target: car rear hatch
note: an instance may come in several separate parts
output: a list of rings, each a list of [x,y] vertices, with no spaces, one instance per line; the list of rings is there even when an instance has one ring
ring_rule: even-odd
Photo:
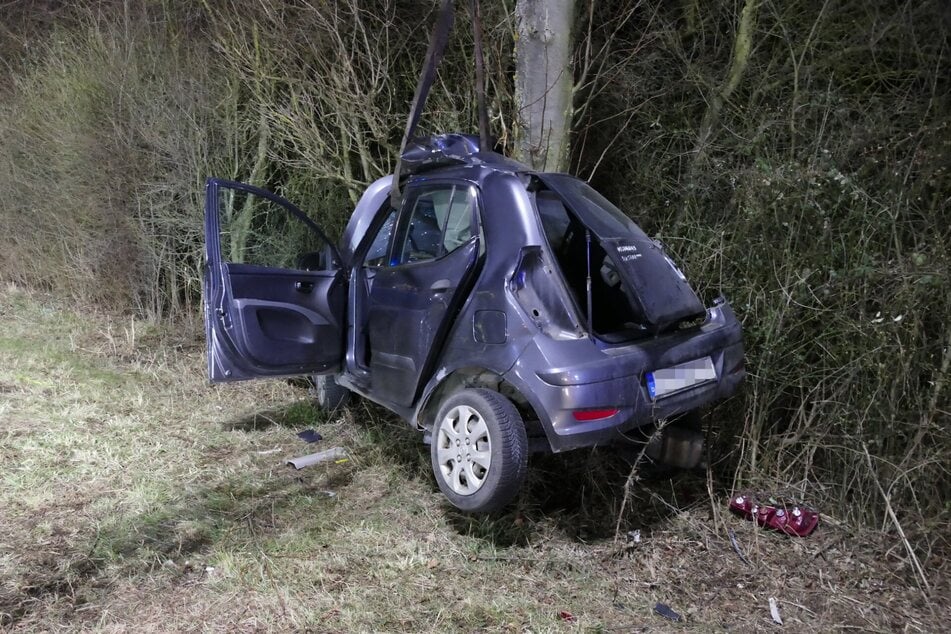
[[[671,330],[681,323],[703,317],[705,312],[704,306],[682,273],[666,253],[659,242],[650,238],[628,217],[587,184],[573,177],[561,174],[540,174],[539,178],[545,186],[556,194],[596,242],[597,253],[593,261],[590,243],[588,247],[586,276],[595,277],[595,294],[599,286],[620,286],[624,297],[630,306],[630,320],[647,334],[656,334]],[[575,263],[565,263],[567,256],[561,255],[562,270],[572,268]],[[546,215],[539,205],[544,224]],[[599,322],[595,318],[595,331]]]

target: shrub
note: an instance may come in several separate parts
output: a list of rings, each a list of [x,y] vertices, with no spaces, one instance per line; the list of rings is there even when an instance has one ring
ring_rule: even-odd
[[[733,452],[723,471],[739,486],[788,484],[792,493],[821,503],[828,512],[858,521],[882,523],[888,504],[920,528],[948,521],[947,492],[949,437],[947,403],[951,346],[951,224],[948,212],[948,172],[940,157],[949,153],[949,77],[940,71],[948,38],[941,3],[759,3],[750,55],[742,78],[718,112],[719,123],[706,138],[703,127],[732,67],[733,39],[720,36],[734,31],[737,17],[731,5],[688,3],[676,7],[658,2],[647,11],[651,21],[631,22],[616,47],[637,53],[612,59],[623,87],[600,96],[579,128],[590,154],[577,157],[582,173],[589,173],[605,147],[609,152],[594,172],[595,181],[678,254],[689,276],[707,286],[706,295],[727,294],[744,321],[749,378],[740,397],[713,412],[720,429],[720,454]]]
[[[24,60],[0,108],[0,130],[6,142],[0,147],[0,185],[6,193],[0,200],[0,227],[6,244],[1,256],[5,276],[85,301],[159,316],[188,306],[198,295],[197,273],[201,240],[201,179],[209,166],[226,160],[220,139],[224,128],[212,113],[221,90],[201,60],[200,49],[190,44],[168,23],[137,19],[133,25],[85,18],[67,28],[58,28]]]

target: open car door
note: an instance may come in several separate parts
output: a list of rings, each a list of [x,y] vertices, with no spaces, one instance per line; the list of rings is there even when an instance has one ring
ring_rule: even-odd
[[[263,377],[332,372],[341,365],[344,349],[346,282],[337,250],[310,218],[292,204],[270,192],[242,183],[212,178],[206,183],[204,302],[208,371],[211,382],[237,381]]]

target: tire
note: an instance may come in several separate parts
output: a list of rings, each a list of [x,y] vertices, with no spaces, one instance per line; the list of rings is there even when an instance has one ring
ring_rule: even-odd
[[[528,444],[524,423],[512,402],[497,392],[485,389],[465,389],[451,395],[440,408],[433,428],[431,450],[431,461],[434,474],[441,491],[454,506],[463,511],[473,513],[486,513],[500,510],[514,498],[520,489],[527,471]]]
[[[312,378],[316,403],[321,410],[332,411],[347,405],[350,399],[351,393],[348,389],[337,384],[334,375],[314,375]]]

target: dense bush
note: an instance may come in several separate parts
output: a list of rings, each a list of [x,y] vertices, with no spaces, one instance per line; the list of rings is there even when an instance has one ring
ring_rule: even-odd
[[[26,53],[13,73],[13,84],[0,103],[0,186],[5,191],[0,204],[0,229],[5,243],[0,259],[5,277],[49,289],[75,298],[161,317],[191,310],[200,291],[197,274],[202,227],[200,214],[203,174],[226,163],[232,131],[215,106],[224,94],[224,86],[204,62],[203,48],[187,41],[182,31],[138,17],[106,22],[88,16],[55,26],[49,36]]]
[[[743,394],[714,412],[727,471],[738,484],[784,484],[839,516],[891,526],[889,507],[925,549],[930,529],[948,521],[948,383],[951,328],[949,177],[948,15],[941,2],[746,2],[748,47],[737,46],[741,11],[733,2],[601,3],[580,13],[577,71],[590,69],[579,86],[573,170],[594,182],[674,251],[707,296],[726,293],[745,321],[750,377]],[[390,169],[426,43],[418,3],[400,0],[270,4],[234,0],[183,8],[155,1],[129,14],[128,3],[79,2],[44,24],[29,44],[2,41],[12,79],[0,87],[0,262],[4,278],[96,303],[167,319],[193,318],[200,293],[202,179],[214,173],[271,188],[299,203],[332,233],[339,232],[361,187]],[[475,130],[466,16],[460,10],[457,28],[424,122],[432,129]],[[512,148],[512,21],[504,6],[484,5],[493,129]]]
[[[949,208],[949,76],[941,71],[947,56],[947,18],[938,3],[807,3],[760,4],[750,57],[742,80],[720,108],[714,130],[705,130],[733,64],[733,10],[698,6],[690,21],[662,7],[651,26],[626,33],[627,47],[637,54],[615,60],[628,86],[595,104],[591,120],[604,119],[627,108],[634,114],[588,132],[590,145],[612,146],[593,177],[648,228],[661,236],[685,260],[688,274],[709,284],[707,294],[725,293],[744,319],[750,375],[743,396],[721,409],[723,450],[736,447],[737,482],[784,482],[809,497],[835,503],[849,516],[882,520],[886,504],[945,522],[948,514],[948,379],[951,351],[951,212]],[[578,156],[583,173],[599,154]],[[645,95],[645,99],[625,102],[627,94]],[[930,534],[933,524],[917,524]]]

